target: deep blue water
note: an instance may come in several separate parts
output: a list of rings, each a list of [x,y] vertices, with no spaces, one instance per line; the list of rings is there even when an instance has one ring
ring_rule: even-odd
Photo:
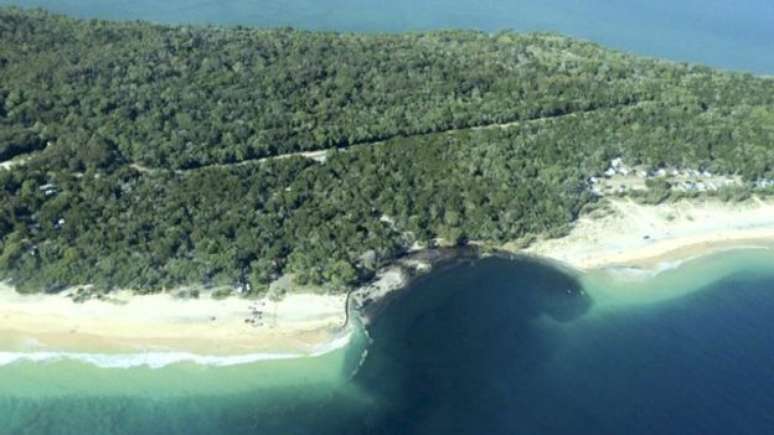
[[[352,346],[345,358],[343,382],[317,384],[303,380],[309,373],[303,360],[295,370],[300,383],[294,387],[227,392],[160,395],[115,394],[64,394],[44,397],[7,395],[0,384],[0,433],[40,435],[95,434],[187,435],[292,434],[336,435],[357,434],[671,434],[680,435],[745,434],[774,434],[774,274],[744,270],[680,297],[654,302],[603,305],[588,284],[545,264],[521,259],[490,258],[449,264],[421,278],[382,307],[368,329],[372,340],[363,364],[359,365],[362,347]],[[263,374],[261,366],[222,368],[192,367],[170,368],[158,373],[149,369],[113,370],[61,365],[17,367],[18,376],[32,376],[35,371],[54,370],[62,376],[78,376],[86,385],[112,379],[139,383],[144,377],[176,376],[174,392],[207,377],[215,384]],[[728,259],[739,263],[757,254],[753,253]],[[624,282],[615,291],[633,291]]]
[[[585,295],[579,293],[573,279],[553,269],[529,262],[488,259],[473,265],[461,265],[417,284],[410,294],[387,309],[372,328],[373,343],[369,357],[357,380],[388,402],[375,433],[436,434],[440,433],[535,434],[774,434],[774,280],[735,275],[683,297],[665,302],[599,311]]]
[[[458,264],[426,276],[387,307],[369,328],[373,341],[366,360],[354,378],[341,387],[315,386],[278,391],[150,400],[131,397],[61,397],[42,401],[4,397],[0,384],[0,433],[59,434],[73,433],[180,434],[527,434],[774,434],[774,279],[737,274],[681,298],[600,311],[573,277],[541,264],[492,258],[473,264]],[[119,19],[145,19],[168,23],[238,24],[350,31],[397,31],[460,27],[494,31],[504,29],[557,31],[637,53],[767,74],[774,74],[774,2],[767,0],[629,0],[530,0],[526,1],[480,0],[430,1],[386,0],[167,0],[0,0],[0,5],[40,6],[77,16]],[[215,371],[202,369],[198,376],[221,376]]]
[[[774,2],[769,0],[435,0],[121,0],[0,0],[0,5],[41,6],[51,10],[78,16],[117,19],[143,19],[166,23],[202,23],[277,26],[345,31],[409,31],[445,28],[472,28],[487,31],[510,29],[521,31],[551,31],[593,40],[608,46],[640,54],[764,74],[774,74]]]

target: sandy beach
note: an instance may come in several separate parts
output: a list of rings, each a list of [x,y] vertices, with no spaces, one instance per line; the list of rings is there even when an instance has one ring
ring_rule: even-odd
[[[601,216],[599,211],[580,218],[568,235],[562,238],[537,241],[525,250],[507,246],[507,250],[548,258],[580,270],[587,270],[618,266],[628,266],[644,268],[656,268],[659,263],[704,255],[721,250],[748,247],[774,247],[774,201],[755,198],[742,203],[724,203],[718,200],[686,200],[658,205],[642,205],[628,199],[609,199],[610,210]]]
[[[190,352],[199,355],[245,355],[266,354],[299,356],[318,354],[347,342],[348,331],[342,330],[345,319],[345,295],[324,295],[309,293],[289,293],[282,301],[240,299],[236,297],[216,301],[205,294],[196,299],[178,299],[169,294],[137,296],[127,291],[112,293],[109,300],[92,300],[77,304],[64,295],[19,295],[10,287],[0,283],[0,351],[29,352],[51,351],[116,353],[171,352]],[[742,203],[723,203],[715,200],[685,201],[646,207],[628,199],[611,199],[607,208],[581,217],[568,235],[562,238],[536,241],[527,249],[505,246],[510,251],[551,259],[579,270],[624,266],[655,269],[664,262],[689,258],[724,249],[743,247],[774,247],[774,201],[755,199]],[[429,263],[415,264],[403,260],[381,272],[377,281],[366,286],[358,294],[359,300],[380,298],[409,282],[405,269],[425,270]]]
[[[0,289],[0,350],[29,351],[58,350],[74,352],[188,352],[206,355],[273,353],[307,355],[325,351],[325,347],[348,333],[341,328],[345,319],[345,297],[309,294],[292,294],[277,303],[266,299],[252,301],[233,297],[223,300],[215,300],[205,296],[195,299],[179,300],[168,294],[137,296],[125,291],[116,293],[109,302],[94,300],[76,304],[63,295],[20,295],[5,284]],[[244,319],[257,318],[254,309],[261,313],[255,323],[246,323]]]

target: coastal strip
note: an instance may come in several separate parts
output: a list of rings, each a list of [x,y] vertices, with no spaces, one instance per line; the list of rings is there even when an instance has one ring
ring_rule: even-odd
[[[580,271],[625,266],[646,269],[656,269],[667,263],[701,256],[728,249],[757,247],[766,248],[774,247],[774,201],[757,198],[753,198],[744,202],[723,202],[715,199],[701,200],[684,200],[656,205],[643,205],[629,199],[608,199],[606,208],[581,217],[575,224],[569,234],[562,238],[538,240],[525,248],[506,245],[506,250],[550,259]]]
[[[0,364],[23,360],[71,358],[106,366],[146,365],[152,367],[181,362],[220,365],[247,363],[261,360],[315,356],[346,346],[356,326],[349,316],[355,313],[365,325],[398,290],[407,288],[413,279],[445,262],[479,257],[478,247],[417,250],[377,272],[374,280],[345,294],[336,295],[290,291],[280,300],[264,299],[252,300],[235,297],[216,299],[204,291],[199,297],[180,299],[171,294],[136,295],[129,291],[111,292],[105,299],[75,303],[65,293],[21,295],[8,285],[0,284]],[[528,248],[504,245],[505,252],[550,260],[579,271],[623,267],[652,271],[725,249],[759,247],[774,248],[774,201],[755,198],[738,204],[714,200],[685,200],[657,205],[643,205],[628,199],[611,198],[606,206],[580,218],[566,237],[534,241]]]
[[[348,346],[358,325],[350,317],[358,315],[358,322],[369,320],[359,314],[365,307],[374,308],[391,293],[408,285],[412,277],[430,268],[430,263],[458,255],[457,249],[418,251],[379,271],[374,280],[345,294],[309,293],[311,287],[304,287],[300,293],[290,291],[278,300],[267,298],[253,300],[236,297],[217,299],[205,292],[196,297],[181,298],[169,293],[138,295],[126,290],[112,292],[103,298],[76,303],[68,295],[72,289],[60,293],[23,295],[5,283],[0,283],[0,365],[23,361],[75,360],[107,368],[124,368],[142,366],[157,368],[183,362],[219,366],[246,364],[261,361],[319,356]],[[289,275],[278,281],[279,286],[292,287]]]
[[[136,295],[128,291],[115,292],[105,299],[75,303],[64,294],[20,295],[7,285],[0,285],[0,350],[18,352],[67,352],[79,354],[90,353],[187,353],[199,355],[251,355],[255,358],[270,358],[266,354],[313,356],[340,346],[351,331],[341,327],[345,317],[345,295],[290,294],[279,300],[264,299],[252,301],[234,297],[220,300],[204,294],[197,298],[179,299],[170,294]]]

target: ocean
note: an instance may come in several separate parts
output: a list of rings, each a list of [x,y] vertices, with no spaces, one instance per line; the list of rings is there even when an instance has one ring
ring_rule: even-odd
[[[774,2],[765,0],[445,0],[178,0],[0,0],[0,5],[39,6],[53,11],[81,17],[116,19],[141,19],[164,23],[181,23],[271,26],[290,26],[301,29],[370,32],[390,32],[456,28],[477,29],[490,32],[509,29],[517,31],[550,31],[587,39],[615,48],[638,54],[672,59],[677,61],[705,64],[719,68],[774,75],[774,57],[770,54],[774,45]]]
[[[103,368],[75,361],[15,362],[0,367],[0,434],[461,434],[762,434],[774,431],[774,331],[771,327],[774,310],[774,252],[762,248],[719,253],[682,263],[666,264],[660,272],[647,275],[631,268],[578,274],[535,259],[498,257],[452,261],[423,276],[395,296],[347,347],[318,357],[218,367],[185,363],[161,367]]]
[[[450,263],[419,279],[399,295],[346,347],[321,356],[224,366],[184,363],[156,367],[50,359],[40,362],[0,360],[0,435],[135,434],[141,435],[300,434],[761,434],[774,433],[774,253],[767,250],[737,250],[679,263],[664,264],[658,274],[629,269],[604,270],[582,275],[531,259],[498,257]],[[0,5],[38,6],[79,17],[151,20],[155,22],[296,27],[301,29],[376,32],[419,31],[444,28],[560,32],[638,54],[764,74],[774,74],[774,2],[763,0],[631,0],[626,2],[607,0],[468,0],[419,2],[408,0],[167,0],[0,0]]]

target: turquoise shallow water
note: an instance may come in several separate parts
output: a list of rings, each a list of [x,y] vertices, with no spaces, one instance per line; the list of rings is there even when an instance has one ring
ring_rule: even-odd
[[[0,0],[0,5],[41,6],[51,10],[78,16],[117,19],[143,19],[166,23],[203,23],[269,26],[293,26],[298,28],[349,31],[409,31],[445,28],[469,28],[491,31],[510,29],[521,31],[550,31],[590,39],[608,46],[640,54],[706,64],[727,69],[774,74],[774,57],[770,54],[774,45],[774,3],[769,0],[520,0],[390,0],[55,0]]]
[[[333,409],[338,417],[362,411],[371,400],[351,379],[354,368],[358,366],[367,338],[358,332],[348,347],[317,357],[290,359],[221,367],[182,363],[161,367],[104,368],[72,360],[54,360],[46,362],[17,362],[0,367],[0,434],[75,434],[179,434],[314,433],[312,428]]]
[[[0,367],[0,434],[427,434],[450,433],[471,434],[557,434],[586,433],[609,434],[763,434],[774,430],[774,329],[774,252],[767,250],[727,251],[671,267],[653,276],[625,269],[578,275],[527,259],[492,258],[451,263],[422,278],[393,300],[367,328],[371,340],[359,334],[351,346],[320,357],[223,367],[182,364],[160,368],[104,369],[73,362],[17,363]]]
[[[375,434],[498,433],[753,434],[774,433],[774,328],[774,255],[767,251],[739,251],[703,258],[651,277],[627,269],[574,276],[537,262],[496,259],[450,266],[418,281],[368,328],[373,340],[363,365],[357,369],[367,340],[362,336],[350,347],[318,358],[221,367],[181,364],[160,368],[105,369],[70,361],[13,364],[0,367],[0,434]],[[608,0],[492,0],[416,1],[406,0],[166,0],[0,0],[0,5],[38,6],[78,16],[117,19],[145,19],[167,23],[237,24],[348,31],[407,31],[459,27],[485,30],[552,31],[585,38],[631,52],[766,74],[774,74],[774,3],[766,0],[633,0],[625,2]]]

